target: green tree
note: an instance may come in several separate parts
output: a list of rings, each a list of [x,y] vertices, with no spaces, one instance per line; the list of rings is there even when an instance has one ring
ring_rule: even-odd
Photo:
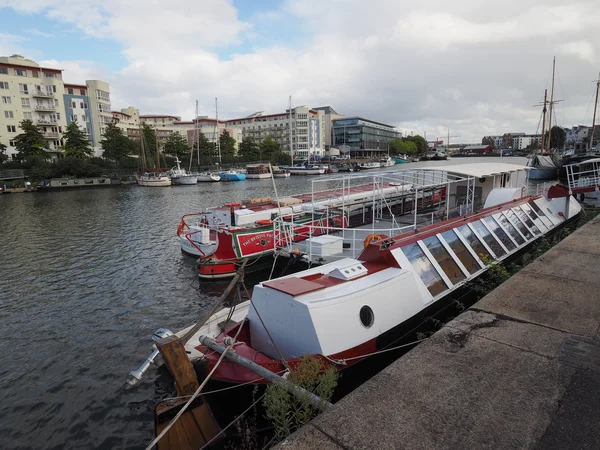
[[[40,156],[47,159],[48,155],[45,150],[49,149],[47,142],[41,130],[30,120],[22,120],[19,125],[23,132],[14,138],[15,146],[18,153],[17,158],[21,160],[25,160],[33,156]]]
[[[142,127],[142,136],[144,148],[145,157],[145,161],[142,162],[145,168],[160,167],[160,161],[157,161],[157,135],[154,128],[149,125],[144,123]]]
[[[255,161],[259,159],[259,148],[257,144],[252,140],[248,139],[244,139],[240,142],[238,150],[238,154],[243,160],[248,161]]]
[[[193,147],[195,152],[199,151],[200,155],[200,159],[204,164],[211,163],[216,156],[216,147],[214,143],[208,140],[204,134],[200,132],[198,135],[198,141]]]
[[[76,120],[67,126],[64,136],[65,141],[63,149],[63,153],[65,157],[71,157],[85,159],[93,154],[93,150],[85,133],[78,125]]]
[[[190,150],[186,138],[178,132],[176,132],[170,135],[169,135],[165,143],[164,149],[164,153],[179,159],[182,160],[185,158],[189,158],[189,154]]]
[[[410,136],[405,138],[406,141],[413,142],[416,146],[418,156],[419,155],[424,155],[428,152],[428,148],[427,141],[421,136],[417,135],[415,136]]]
[[[6,155],[7,147],[5,144],[1,143],[0,144],[0,165],[1,165],[6,161],[8,160],[8,156]]]
[[[235,155],[235,146],[236,140],[224,129],[219,138],[220,147],[221,153],[223,157],[231,157]]]
[[[280,144],[277,143],[271,136],[267,136],[259,145],[259,151],[261,159],[271,159],[271,157],[278,153],[280,149]]]
[[[124,135],[121,129],[114,124],[110,123],[106,127],[104,135],[104,139],[101,143],[101,147],[103,151],[103,157],[108,160],[117,162],[121,162],[130,155],[136,153],[137,148],[137,144]]]
[[[390,154],[405,154],[412,155],[417,153],[417,147],[414,141],[403,139],[396,139],[391,140],[389,144]]]
[[[551,130],[551,138],[550,142],[551,148],[563,148],[566,140],[566,134],[565,130],[561,127],[557,126],[553,126]],[[546,139],[548,139],[549,132],[546,132]]]

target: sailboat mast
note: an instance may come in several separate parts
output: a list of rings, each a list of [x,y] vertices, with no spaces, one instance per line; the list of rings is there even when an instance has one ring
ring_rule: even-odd
[[[216,119],[216,124],[215,122],[216,129],[215,134],[216,144],[218,155],[219,163],[221,163],[221,155],[220,142],[219,129],[218,108],[218,100],[219,99],[215,98]]]
[[[292,161],[293,163],[294,159],[294,154],[292,140],[292,97],[290,94],[289,99],[288,107],[289,119],[289,145],[290,149],[289,150]]]
[[[156,126],[155,127],[155,134],[156,152],[156,157],[157,157],[155,166],[157,170],[158,169],[160,168],[160,160],[159,149],[158,138],[158,134]]]
[[[144,140],[143,132],[142,127],[139,128],[140,132],[140,136],[142,159],[142,171],[145,171],[147,166],[145,155]]]
[[[198,122],[198,101],[196,100],[195,118],[194,121],[194,141],[196,146],[199,147],[198,142],[198,130],[197,126]],[[194,146],[192,144],[190,151],[190,155],[189,172],[191,172],[192,163]],[[199,163],[199,152],[198,154],[198,165]]]
[[[600,72],[599,75],[597,82],[596,80],[596,91],[594,107],[593,119],[591,135],[590,142],[590,148],[593,148],[594,138],[595,124],[597,108],[598,101],[598,97],[600,85]]]
[[[553,114],[554,96],[554,90],[555,68],[555,56],[553,59],[552,82],[551,91],[551,95],[549,113],[548,128],[548,132],[547,149],[549,153],[551,149],[551,140],[552,118]]]
[[[547,89],[545,89],[544,97],[543,110],[542,129],[541,146],[542,152],[544,151],[545,147],[545,125],[546,121],[547,103]],[[536,149],[536,154],[537,152],[537,147]]]

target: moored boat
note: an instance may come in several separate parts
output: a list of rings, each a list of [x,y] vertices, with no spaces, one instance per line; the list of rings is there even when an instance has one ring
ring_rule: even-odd
[[[528,158],[527,166],[532,168],[529,173],[529,178],[533,180],[555,180],[558,176],[558,169],[550,156],[544,156],[535,154]]]
[[[246,167],[246,179],[267,179],[271,178],[271,177],[268,165],[264,164],[247,164]]]
[[[396,164],[396,160],[390,157],[391,156],[387,156],[380,159],[380,165],[382,168],[394,166]]]
[[[325,173],[326,169],[321,166],[312,164],[308,164],[304,165],[297,165],[289,166],[287,169],[291,175],[320,175]]]
[[[138,173],[137,180],[138,185],[148,187],[164,187],[171,186],[171,179],[165,171],[161,172],[155,171],[147,171],[139,174]]]
[[[200,172],[195,174],[198,182],[217,182],[221,180],[221,178],[219,174],[215,172]]]
[[[356,258],[345,258],[293,274],[260,283],[254,289],[251,302],[239,303],[234,311],[227,309],[215,314],[191,339],[186,349],[192,361],[201,358],[208,362],[206,370],[215,369],[211,379],[236,384],[265,382],[245,367],[229,362],[218,365],[220,354],[197,343],[211,341],[228,346],[233,345],[236,353],[275,373],[285,370],[283,361],[293,368],[301,356],[309,354],[327,361],[339,370],[343,370],[379,351],[392,347],[414,318],[429,314],[442,306],[468,287],[467,283],[485,274],[492,263],[510,261],[519,256],[542,238],[550,236],[577,219],[583,209],[571,195],[560,195],[561,188],[546,197],[525,195],[509,174],[490,167],[486,170],[472,170],[465,181],[467,189],[473,196],[477,190],[483,203],[482,208],[432,224],[370,243]],[[488,178],[481,189],[472,190],[474,180]],[[216,319],[219,314],[231,320],[226,323]],[[461,194],[460,182],[452,192]]]
[[[176,166],[169,170],[169,175],[173,185],[197,185],[197,176],[188,172],[180,167],[180,161],[177,157],[175,160]]]
[[[221,172],[219,174],[220,179],[224,181],[242,181],[246,180],[246,174],[243,173],[239,171],[233,169],[229,169],[229,170]]]
[[[112,180],[107,177],[90,177],[88,178],[54,178],[42,180],[36,187],[39,191],[58,190],[81,189],[88,188],[107,187],[120,185],[120,180]],[[28,191],[31,191],[30,185]]]
[[[272,165],[271,170],[273,174],[273,177],[278,178],[289,178],[290,176],[291,175],[289,171],[285,169],[278,166],[273,166]]]

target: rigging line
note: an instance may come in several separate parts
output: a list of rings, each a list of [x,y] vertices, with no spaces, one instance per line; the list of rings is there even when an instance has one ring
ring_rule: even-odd
[[[202,450],[206,448],[211,444],[235,423],[249,411],[254,407],[265,397],[266,393],[259,398],[251,405],[239,415],[229,424],[203,446],[199,449]]]
[[[420,340],[414,341],[410,343],[400,345],[395,347],[389,348],[371,353],[357,356],[353,357],[345,358],[338,360],[331,359],[327,357],[325,358],[331,361],[335,362],[338,364],[343,364],[347,361],[364,358],[384,353],[406,347],[414,345],[429,339],[430,338],[425,338]]]
[[[269,338],[279,355],[283,366],[288,370],[291,371],[289,366],[271,335],[255,305],[246,287],[244,282],[241,283],[246,293],[250,297],[250,302],[256,313]]]
[[[231,350],[234,344],[232,344],[225,348],[225,349],[215,364],[213,368],[206,377],[201,384],[190,398],[177,414],[171,421],[155,439],[147,446],[145,450],[151,450],[154,445],[159,441],[183,414],[187,409],[192,402],[197,398],[201,391],[208,382],[213,374],[219,366],[225,357],[229,350]],[[240,326],[233,340],[235,344],[235,342],[242,328],[241,326]]]

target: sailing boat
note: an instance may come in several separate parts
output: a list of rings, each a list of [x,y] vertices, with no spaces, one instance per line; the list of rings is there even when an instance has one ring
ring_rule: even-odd
[[[168,173],[166,173],[166,169],[160,169],[160,167],[154,169],[149,169],[145,168],[146,164],[144,141],[144,138],[142,130],[140,130],[142,161],[144,165],[144,173],[138,174],[137,181],[140,186],[153,187],[160,187],[171,186],[171,179]],[[160,166],[160,156],[158,142],[158,135],[156,141],[156,165]]]
[[[176,185],[197,185],[197,176],[187,172],[186,170],[181,168],[180,165],[181,161],[176,157],[175,161],[176,163],[176,167],[174,167],[168,172],[171,177],[172,183]]]
[[[542,154],[545,150],[548,155],[544,156],[537,153],[537,148],[534,152],[528,159],[527,166],[532,168],[529,172],[529,179],[534,180],[553,180],[557,178],[558,172],[558,168],[552,159],[549,155],[551,150],[551,136],[552,120],[554,100],[554,86],[555,64],[555,57],[553,61],[551,97],[549,104],[550,105],[548,130],[548,140],[545,139],[545,128],[547,105],[547,90],[545,90],[543,108],[542,133]]]
[[[205,172],[194,173],[197,179],[197,182],[216,182],[220,181],[220,177],[217,173],[205,171]],[[194,132],[195,138],[195,142],[197,146],[197,154],[198,164],[200,165],[199,132],[198,127],[198,101],[196,101],[196,115]],[[190,173],[193,154],[193,145],[192,147],[192,154],[190,160]]]
[[[219,173],[220,178],[225,181],[244,181],[246,178],[246,174],[234,169],[230,169]],[[216,146],[220,165],[221,161],[221,157],[220,142],[219,130],[218,107],[218,99],[215,97],[216,118],[215,123],[215,129],[214,133],[215,141],[215,146]]]

